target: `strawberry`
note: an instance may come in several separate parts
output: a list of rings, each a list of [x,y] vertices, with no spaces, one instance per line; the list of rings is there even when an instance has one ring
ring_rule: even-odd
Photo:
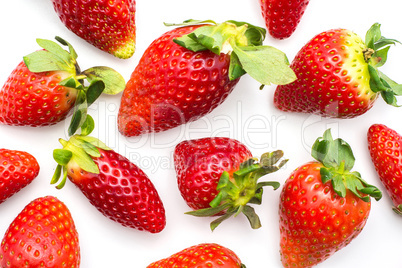
[[[402,145],[402,136],[394,130],[382,124],[373,124],[369,129],[367,135],[369,152],[373,163],[380,179],[392,201],[394,205],[394,210],[397,214],[402,215],[402,167],[401,163]]]
[[[277,87],[274,97],[274,103],[277,108],[283,111],[317,114],[325,117],[342,118],[352,118],[363,114],[371,108],[380,94],[388,104],[396,106],[396,100],[395,95],[400,95],[400,86],[385,75],[379,69],[386,61],[389,48],[398,41],[381,37],[380,25],[376,22],[366,34],[365,43],[357,34],[345,29],[336,29],[322,32],[309,41],[297,54],[291,65],[297,76],[297,80],[287,85],[281,85]]]
[[[2,241],[0,249],[0,267],[5,268],[30,267],[42,267],[46,268],[63,267],[73,267],[78,268],[80,265],[80,249],[78,235],[72,216],[67,206],[55,197],[51,196],[38,198],[29,203],[14,220],[6,232]]]
[[[262,45],[265,35],[265,29],[245,23],[230,21],[219,24],[209,21],[197,21],[189,20],[179,27],[165,33],[150,44],[144,53],[127,84],[122,97],[118,117],[118,126],[121,133],[126,136],[136,136],[144,133],[164,131],[197,119],[209,113],[223,102],[238,82],[240,77],[246,72],[263,84],[283,84],[295,80],[294,74],[289,67],[285,55],[277,49]]]
[[[55,124],[65,119],[70,113],[74,112],[69,130],[71,136],[85,120],[87,107],[94,102],[101,93],[116,94],[124,88],[125,82],[122,76],[112,69],[107,67],[93,67],[81,72],[76,60],[77,54],[71,45],[61,38],[55,37],[59,42],[69,48],[69,52],[63,49],[56,43],[49,40],[37,39],[37,43],[44,49],[25,56],[23,61],[14,69],[0,91],[0,122],[4,124],[22,126],[40,127]],[[91,83],[88,87],[83,85],[83,79],[87,79]]]
[[[338,251],[346,246],[361,232],[367,221],[371,207],[370,195],[378,201],[381,197],[381,192],[375,187],[366,183],[358,172],[352,170],[355,160],[350,146],[344,141],[340,139],[333,140],[330,130],[326,130],[322,138],[317,139],[312,148],[312,156],[317,160],[308,162],[293,171],[283,186],[280,196],[279,212],[280,222],[280,251],[283,267],[310,267],[324,261]]]
[[[296,29],[304,13],[306,8],[309,3],[309,0],[292,0],[288,1],[274,0],[260,0],[262,15],[265,20],[266,26],[271,36],[278,39],[284,39],[290,37]]]
[[[0,204],[13,195],[32,182],[36,178],[39,173],[40,167],[35,157],[28,153],[23,151],[12,150],[6,149],[0,149]]]
[[[86,135],[92,131],[93,125],[89,131],[70,137],[69,141],[59,139],[64,148],[54,150],[54,158],[58,164],[51,183],[54,184],[59,181],[61,173],[63,173],[62,179],[57,188],[62,188],[66,182],[66,177],[78,187],[89,200],[91,204],[97,208],[103,215],[122,225],[140,230],[145,230],[152,233],[158,233],[164,229],[166,222],[164,207],[156,189],[145,173],[138,167],[123,156],[112,150],[95,138]]]
[[[253,208],[247,203],[261,204],[262,200],[263,186],[273,186],[275,190],[280,184],[276,182],[258,182],[258,179],[262,176],[277,170],[287,162],[285,160],[280,163],[278,167],[273,165],[283,156],[283,152],[279,151],[264,154],[259,164],[245,145],[234,139],[222,137],[204,138],[193,140],[187,140],[180,143],[176,146],[174,153],[174,161],[178,185],[181,194],[188,206],[194,210],[186,214],[197,216],[221,216],[211,223],[211,229],[213,230],[224,220],[243,211],[250,222],[252,228],[259,228],[261,225],[260,221]]]
[[[231,250],[218,244],[212,243],[201,243],[203,244],[194,245],[174,254],[167,258],[154,262],[147,266],[147,268],[165,268],[176,267],[197,268],[210,267],[233,268],[245,268],[245,265],[242,264],[238,256]]]
[[[103,0],[74,0],[52,0],[53,6],[60,19],[68,29],[91,44],[98,48],[119,58],[125,59],[129,58],[134,54],[136,34],[135,15],[136,9],[135,4],[135,0],[129,0],[125,1],[119,0],[115,1]]]

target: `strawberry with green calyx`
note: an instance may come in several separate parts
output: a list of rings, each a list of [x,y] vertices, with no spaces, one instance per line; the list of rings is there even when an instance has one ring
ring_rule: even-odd
[[[257,159],[252,158],[241,164],[239,170],[235,171],[231,177],[228,172],[224,171],[218,182],[217,188],[218,194],[212,201],[209,208],[202,209],[188,212],[185,214],[202,217],[216,216],[222,214],[219,218],[211,222],[211,230],[213,230],[221,223],[232,216],[236,216],[242,213],[247,217],[252,228],[256,229],[261,227],[261,223],[259,218],[254,209],[248,204],[255,204],[260,205],[262,202],[263,186],[272,186],[275,191],[281,185],[277,182],[273,181],[257,182],[261,177],[279,170],[288,160],[283,160],[278,165],[274,165],[283,157],[283,151],[274,151],[274,152],[263,154],[259,163]]]
[[[93,122],[88,114],[87,120],[83,126],[80,135],[77,134],[70,137],[68,141],[60,139],[63,149],[56,149],[53,154],[54,158],[58,164],[54,175],[51,182],[53,184],[59,183],[56,187],[60,189],[65,185],[67,178],[77,186],[89,200],[91,204],[97,208],[102,214],[114,221],[128,227],[153,233],[157,233],[163,230],[166,224],[165,210],[161,200],[154,186],[145,173],[139,168],[123,156],[107,147],[104,143],[93,137],[87,136],[93,130]]]
[[[61,44],[68,47],[69,51],[65,50],[55,42],[49,40],[37,39],[37,43],[44,49],[32,53],[24,57],[24,61],[19,64],[11,74],[0,92],[0,122],[4,124],[35,127],[55,124],[65,119],[74,110],[69,130],[70,135],[74,134],[85,121],[88,106],[92,104],[102,93],[109,94],[116,94],[123,90],[125,85],[124,78],[114,70],[108,67],[93,67],[81,72],[77,62],[77,53],[71,45],[59,37],[55,37]],[[89,82],[89,86],[84,85],[84,78]]]
[[[245,145],[234,139],[223,137],[207,138],[185,140],[176,146],[174,154],[174,161],[180,193],[186,202],[194,211],[186,213],[195,216],[221,216],[210,224],[212,231],[225,219],[243,212],[249,220],[253,229],[261,226],[260,221],[254,210],[249,204],[262,204],[263,186],[271,186],[276,190],[280,184],[276,182],[258,182],[260,177],[278,170],[288,161],[284,160],[275,165],[283,156],[283,152],[279,151],[263,154],[260,160],[253,158],[250,152]]]
[[[271,85],[271,83],[279,85],[287,84],[295,80],[296,78],[293,72],[289,67],[288,59],[283,52],[273,47],[263,45],[266,33],[265,29],[243,22],[239,22],[231,20],[218,24],[212,21],[205,21],[189,20],[181,24],[177,24],[176,27],[180,25],[185,26],[207,23],[212,24],[201,27],[188,34],[173,40],[176,43],[194,52],[209,50],[218,55],[224,53],[230,55],[229,76],[230,80],[234,80],[246,73],[259,82],[264,85]]]
[[[316,160],[307,163],[294,170],[284,185],[280,197],[279,211],[280,221],[280,251],[283,267],[310,267],[324,261],[336,252],[346,246],[361,232],[367,221],[371,207],[370,196],[378,200],[382,197],[381,191],[363,180],[358,172],[351,171],[356,161],[349,145],[341,139],[333,139],[330,130],[326,130],[322,138],[317,139],[312,148],[312,155]]]
[[[390,128],[382,124],[373,124],[369,129],[367,133],[368,147],[373,164],[378,174],[380,180],[385,187],[388,195],[391,199],[394,205],[393,209],[398,215],[402,215],[402,160],[401,162],[402,154],[402,135]]]
[[[262,84],[286,84],[296,79],[293,71],[289,68],[288,61],[284,53],[272,47],[262,45],[265,35],[265,29],[243,22],[229,21],[220,24],[210,21],[201,21],[189,20],[172,30],[165,33],[151,43],[144,53],[126,86],[121,101],[118,117],[118,126],[121,133],[126,136],[136,136],[145,133],[164,131],[197,119],[209,113],[222,103],[232,91],[242,75],[247,73]]]
[[[135,0],[113,0],[115,1],[105,0],[90,1],[82,0],[52,0],[54,9],[61,20],[68,29],[91,44],[100,49],[119,58],[126,59],[131,57],[135,53],[136,30],[135,18],[136,6]]]
[[[397,84],[378,69],[385,64],[390,46],[400,42],[393,39],[384,38],[381,34],[380,24],[376,23],[369,29],[364,42],[357,34],[345,29],[338,29],[322,32],[309,41],[297,54],[291,65],[297,76],[297,80],[287,85],[281,85],[277,87],[274,98],[274,103],[277,108],[283,111],[317,114],[325,117],[344,118],[353,118],[363,114],[371,108],[380,94],[388,105],[398,106],[396,96],[402,95],[402,85]]]

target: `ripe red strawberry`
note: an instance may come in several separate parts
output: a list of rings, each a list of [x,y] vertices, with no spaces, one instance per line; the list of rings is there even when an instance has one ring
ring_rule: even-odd
[[[116,94],[124,89],[125,83],[121,75],[107,67],[93,67],[81,72],[76,60],[77,54],[70,44],[61,38],[55,37],[59,42],[69,48],[69,52],[65,51],[57,44],[49,40],[37,39],[38,44],[44,49],[30,54],[24,57],[24,61],[19,64],[11,73],[0,92],[0,123],[11,125],[36,127],[56,124],[75,111],[70,127],[70,134],[74,133],[85,120],[87,107],[94,102],[99,95],[103,92],[107,94]],[[87,79],[90,83],[89,87],[83,86],[83,79]]]
[[[211,216],[222,215],[211,223],[211,230],[215,229],[222,221],[231,216],[243,212],[249,220],[252,228],[259,228],[261,225],[259,219],[254,210],[248,203],[261,204],[262,194],[262,187],[269,185],[275,189],[279,187],[279,183],[273,182],[258,182],[258,179],[262,176],[277,170],[287,162],[283,161],[277,166],[273,166],[284,154],[280,151],[264,154],[261,158],[260,163],[256,163],[257,159],[253,158],[251,153],[245,145],[236,140],[223,137],[218,137],[214,138],[204,138],[193,140],[187,140],[180,143],[176,146],[174,153],[174,162],[177,175],[178,186],[182,196],[187,204],[195,211],[187,213],[196,216]]]
[[[57,188],[63,188],[67,177],[78,187],[89,200],[91,204],[97,208],[103,215],[125,226],[154,233],[162,231],[166,224],[165,212],[164,207],[156,189],[145,173],[138,167],[129,161],[128,159],[109,148],[97,139],[92,137],[80,135],[74,135],[67,141],[60,139],[63,149],[56,149],[53,156],[58,164],[52,183],[58,182],[63,169],[63,178]]]
[[[242,264],[238,256],[231,250],[218,244],[212,243],[204,243],[198,245],[192,246],[174,254],[167,258],[154,262],[147,266],[147,268],[166,268],[175,267],[198,268],[210,267],[231,268],[245,268],[245,265]]]
[[[127,1],[117,0],[112,1],[106,0],[74,0],[52,0],[54,8],[60,19],[66,27],[77,35],[96,47],[119,58],[127,59],[132,56],[135,50],[136,29],[135,20],[135,15],[136,9],[135,4],[135,0],[125,0]]]
[[[28,153],[23,151],[12,150],[6,149],[0,149],[0,204],[13,195],[32,182],[37,176],[39,172],[40,167],[35,157]]]
[[[309,3],[309,0],[292,0],[288,1],[274,0],[260,0],[263,18],[265,19],[267,29],[272,37],[279,39],[284,39],[290,37],[296,29],[304,13],[306,8]]]
[[[135,136],[143,133],[163,131],[197,119],[209,113],[223,102],[238,82],[240,77],[246,72],[263,84],[283,84],[295,80],[294,75],[288,65],[286,57],[283,53],[271,47],[261,46],[265,36],[265,29],[248,24],[232,21],[216,24],[209,22],[191,21],[184,22],[185,26],[177,28],[166,33],[152,42],[144,53],[126,86],[122,97],[118,118],[119,131],[126,136]]]
[[[322,138],[317,139],[312,150],[312,155],[316,160],[307,163],[294,170],[284,185],[280,197],[279,213],[280,219],[280,251],[283,267],[310,267],[324,261],[336,252],[349,244],[362,230],[366,223],[371,207],[370,196],[380,200],[381,192],[375,187],[366,183],[358,172],[351,172],[355,159],[349,145],[344,141],[340,139],[333,140],[330,131],[328,129]]]
[[[287,85],[278,86],[275,93],[274,103],[277,108],[283,111],[298,112],[316,114],[326,117],[343,118],[352,118],[363,114],[371,108],[380,93],[387,104],[396,105],[395,95],[399,95],[398,85],[377,69],[386,62],[389,46],[398,41],[381,37],[380,24],[374,24],[367,33],[365,43],[357,34],[345,29],[338,29],[326,31],[314,37],[299,51],[291,65],[297,76],[297,80]]]
[[[382,124],[374,124],[369,128],[367,136],[368,140],[368,146],[371,158],[379,177],[392,201],[394,205],[394,211],[397,213],[402,215],[402,166],[401,162],[402,156],[402,136],[394,130]]]
[[[2,241],[0,249],[0,267],[5,268],[30,267],[41,267],[45,268],[64,267],[74,267],[78,268],[80,265],[80,249],[78,235],[74,222],[69,210],[66,205],[55,197],[47,196],[42,198],[38,198],[29,203],[14,220],[6,232]]]

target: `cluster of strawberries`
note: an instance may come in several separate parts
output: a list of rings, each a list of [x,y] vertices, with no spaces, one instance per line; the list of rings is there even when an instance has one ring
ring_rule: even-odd
[[[68,132],[69,140],[59,139],[63,149],[54,149],[53,156],[57,164],[51,183],[61,190],[68,179],[77,186],[88,199],[102,214],[124,226],[153,233],[160,233],[166,226],[165,208],[155,186],[141,169],[98,139],[90,135],[96,125],[87,108],[103,94],[122,94],[117,124],[121,134],[128,137],[165,131],[198,119],[218,107],[232,91],[242,76],[247,74],[263,85],[275,84],[274,105],[281,111],[308,113],[335,118],[354,118],[368,111],[381,94],[387,104],[397,106],[396,96],[402,95],[402,86],[378,70],[385,63],[390,46],[400,42],[382,36],[378,22],[371,27],[364,40],[348,29],[335,29],[320,33],[303,46],[290,65],[283,51],[263,44],[267,30],[245,22],[231,21],[223,22],[188,20],[154,40],[145,51],[127,83],[121,75],[109,67],[97,66],[82,71],[77,62],[77,53],[70,43],[56,36],[59,43],[38,38],[37,43],[42,49],[27,55],[12,72],[0,91],[0,122],[7,125],[41,127],[56,124],[71,116]],[[355,161],[351,147],[343,139],[333,139],[329,129],[313,145],[311,154],[314,159],[292,172],[282,188],[279,205],[280,231],[280,255],[284,267],[310,267],[322,262],[347,245],[363,230],[371,209],[371,197],[378,200],[383,196],[379,189],[363,180],[359,172],[352,171]],[[261,227],[260,219],[251,205],[262,203],[263,187],[270,186],[275,190],[281,186],[277,181],[258,181],[263,176],[276,171],[286,164],[283,151],[266,152],[257,160],[244,144],[234,139],[223,137],[209,137],[183,141],[175,146],[174,159],[178,187],[183,198],[192,211],[187,214],[204,217],[217,217],[211,223],[212,230],[229,217],[244,213],[253,229]],[[0,267],[79,267],[81,258],[78,234],[68,207],[55,197],[45,196],[34,200],[13,220],[0,245]],[[136,33],[134,0],[116,1],[52,0],[55,10],[66,27],[96,47],[119,58],[128,59],[134,54]],[[394,211],[402,215],[402,136],[384,125],[375,124],[368,130],[368,145],[373,163],[395,206]],[[39,174],[39,165],[34,156],[22,151],[0,149],[0,204],[32,182]],[[168,258],[152,263],[147,267],[245,267],[233,251],[217,244],[205,243],[188,248]],[[262,12],[269,34],[278,39],[288,38],[295,30],[309,1],[291,1],[261,0]]]

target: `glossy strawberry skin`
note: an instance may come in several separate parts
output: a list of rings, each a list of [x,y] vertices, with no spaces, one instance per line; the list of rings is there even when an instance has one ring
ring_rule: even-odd
[[[40,167],[35,157],[30,154],[26,152],[14,150],[4,149],[0,149],[0,204],[13,195],[18,192],[29,184],[37,177],[39,173]]]
[[[371,203],[363,201],[353,194],[348,189],[346,196],[342,198],[334,192],[330,182],[323,184],[321,180],[320,169],[323,165],[321,163],[313,161],[305,164],[301,166],[293,172],[283,186],[280,198],[279,214],[280,218],[280,250],[282,263],[284,267],[309,267],[322,262],[347,245],[361,232],[366,223],[371,207]]]
[[[0,122],[9,125],[38,127],[52,125],[64,120],[68,116],[74,105],[76,98],[77,90],[59,85],[60,82],[69,76],[66,72],[53,72],[34,73],[29,71],[24,62],[21,62],[11,73],[0,92]]]
[[[68,165],[68,177],[84,194],[89,199],[90,203],[98,209],[105,216],[125,226],[141,230],[145,230],[152,233],[157,233],[163,230],[166,224],[165,211],[161,200],[153,184],[142,170],[132,163],[126,158],[117,153],[112,150],[105,150],[98,148],[102,156],[92,158],[100,170],[100,174],[89,173],[81,169],[72,160]]]
[[[96,47],[117,57],[122,58],[128,58],[133,55],[135,48],[136,29],[135,22],[135,15],[136,9],[134,0],[126,0],[128,1],[116,0],[112,1],[106,0],[80,0],[76,1],[68,0],[52,0],[54,8],[60,19],[66,27],[77,35]]]
[[[164,131],[197,119],[209,113],[224,101],[240,79],[230,81],[228,74],[230,56],[222,53],[217,55],[209,51],[193,52],[173,42],[174,39],[194,31],[198,26],[188,26],[174,29],[164,34],[153,42],[144,53],[126,86],[122,96],[118,119],[119,131],[126,136],[136,136],[144,133]]]
[[[290,37],[296,29],[304,13],[306,8],[309,3],[309,0],[292,0],[288,1],[274,0],[260,0],[261,8],[263,17],[265,20],[267,28],[271,36],[278,39],[284,39]]]
[[[274,97],[274,103],[277,108],[283,111],[317,114],[325,117],[342,118],[352,118],[363,114],[369,110],[373,105],[379,94],[372,92],[369,84],[370,76],[368,72],[368,65],[365,61],[363,51],[366,47],[361,38],[351,31],[343,29],[335,29],[319,34],[309,41],[298,53],[290,66],[295,72],[297,76],[297,80],[287,85],[277,87]]]
[[[368,146],[371,158],[379,177],[392,201],[395,207],[397,207],[402,204],[402,140],[402,136],[394,130],[382,124],[374,124],[369,128],[367,136],[368,140]]]
[[[180,143],[176,146],[174,153],[174,161],[177,178],[178,186],[181,194],[188,206],[195,210],[210,207],[209,203],[214,199],[218,192],[216,188],[223,171],[227,171],[230,175],[239,168],[240,164],[253,156],[247,147],[238,141],[230,138],[222,137],[216,137],[214,138],[204,138],[193,140],[187,140]]]
[[[0,267],[4,268],[27,267],[42,267],[46,268],[65,267],[74,267],[78,268],[80,265],[80,249],[78,235],[75,225],[70,212],[66,205],[56,198],[51,196],[47,196],[42,198],[38,198],[29,203],[15,219],[10,225],[3,238],[0,249]]]
[[[169,257],[155,262],[147,266],[147,268],[165,268],[176,267],[199,268],[215,267],[226,268],[238,268],[243,267],[239,258],[233,251],[229,249],[214,243],[204,243],[187,248]]]

